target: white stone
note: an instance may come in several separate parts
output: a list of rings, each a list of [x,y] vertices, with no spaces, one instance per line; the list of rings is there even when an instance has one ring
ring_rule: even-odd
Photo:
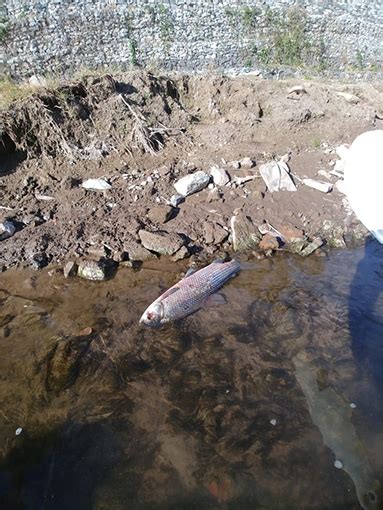
[[[338,92],[337,95],[341,97],[351,104],[356,104],[360,102],[360,98],[357,96],[353,94],[346,92]]]
[[[335,460],[334,465],[334,467],[338,469],[342,469],[343,467],[343,463],[339,460]]]
[[[230,177],[228,173],[223,169],[216,166],[214,166],[210,169],[210,173],[213,179],[214,184],[217,186],[224,186],[230,181]]]
[[[350,408],[355,409],[357,407],[355,403],[350,403]]]
[[[271,418],[270,423],[272,426],[276,426],[277,422],[277,420],[276,419],[272,419]]]
[[[16,437],[17,436],[21,434],[23,430],[21,427],[18,427],[15,432]]]
[[[6,220],[6,221],[0,223],[0,241],[4,240],[14,235],[16,228],[14,224],[10,221]]]
[[[210,176],[206,173],[202,171],[198,171],[191,174],[187,175],[178,180],[174,185],[174,187],[178,193],[184,196],[190,195],[201,190],[207,186],[210,180]]]
[[[317,181],[313,179],[303,179],[302,183],[307,186],[322,192],[327,193],[331,191],[333,187],[332,183]]]
[[[296,187],[290,176],[289,172],[289,168],[285,162],[281,161],[279,162],[271,162],[264,164],[260,166],[259,171],[269,191],[272,192],[284,190],[291,191],[296,191]]]
[[[91,190],[108,190],[112,187],[105,179],[101,178],[92,178],[86,180],[82,182],[81,186],[86,189]]]

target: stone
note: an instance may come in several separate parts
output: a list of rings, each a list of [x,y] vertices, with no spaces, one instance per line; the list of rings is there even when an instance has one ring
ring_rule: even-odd
[[[297,227],[290,225],[283,225],[280,227],[278,227],[278,230],[281,235],[283,239],[287,244],[300,242],[305,240],[305,236],[303,230],[297,228]]]
[[[30,262],[30,266],[35,270],[39,270],[47,266],[48,264],[48,260],[47,255],[44,252],[40,253],[34,254]]]
[[[129,240],[124,246],[124,251],[127,256],[128,260],[132,262],[141,262],[146,260],[155,258],[154,254],[146,249],[142,244],[140,244],[134,240]]]
[[[246,169],[250,169],[256,166],[256,161],[249,157],[246,157],[239,161],[240,165],[240,167]]]
[[[8,238],[13,236],[16,231],[16,227],[15,227],[14,223],[8,220],[3,221],[5,222],[0,222],[0,241],[2,241]]]
[[[161,255],[173,255],[185,244],[183,238],[177,234],[171,233],[164,231],[160,231],[152,232],[145,230],[141,229],[138,233],[143,246],[147,249],[153,252],[157,253]]]
[[[315,237],[312,242],[307,245],[304,249],[300,251],[300,254],[305,257],[308,256],[313,253],[316,249],[320,248],[323,244],[323,241],[321,237]]]
[[[296,186],[292,180],[289,172],[289,168],[285,162],[279,161],[281,162],[271,162],[264,164],[260,166],[259,171],[267,187],[270,192],[274,192],[283,190],[292,191],[296,191]]]
[[[350,147],[348,145],[344,144],[340,145],[341,146],[336,147],[335,151],[338,156],[341,160],[347,158],[348,153],[349,155],[349,151]]]
[[[108,190],[112,188],[112,187],[105,179],[101,178],[92,178],[86,180],[81,183],[81,187],[88,190]]]
[[[332,191],[333,187],[332,183],[320,181],[317,181],[313,179],[312,179],[307,178],[302,180],[303,184],[304,184],[309,187],[315,189],[324,193],[328,193]]]
[[[240,213],[232,217],[230,222],[231,226],[232,240],[234,251],[244,251],[251,250],[258,246],[261,236],[257,228],[251,221],[244,213]]]
[[[172,256],[172,260],[175,261],[181,260],[189,256],[189,252],[186,246],[183,246]]]
[[[225,241],[229,237],[229,233],[220,225],[216,223],[210,222],[205,222],[203,231],[204,233],[204,237],[206,244],[211,244],[218,245]]]
[[[292,87],[288,90],[287,96],[295,95],[293,96],[299,96],[307,93],[307,91],[303,85],[297,85]]]
[[[106,279],[106,274],[104,265],[100,262],[95,261],[91,260],[83,260],[78,263],[77,275],[84,279],[95,281],[101,281]]]
[[[63,273],[65,278],[72,277],[70,276],[75,276],[77,273],[78,267],[77,263],[73,261],[70,261],[66,263],[63,269]]]
[[[343,467],[343,463],[339,460],[335,460],[334,463],[334,467],[338,469],[342,469]]]
[[[171,219],[173,211],[172,207],[169,206],[164,204],[165,205],[160,205],[152,207],[149,211],[147,216],[150,221],[154,223],[161,224],[165,223]]]
[[[227,173],[225,169],[217,167],[218,166],[214,166],[210,169],[210,173],[212,177],[214,184],[219,187],[224,186],[230,181],[230,177],[228,173]]]
[[[277,238],[271,234],[267,232],[263,237],[259,243],[259,248],[264,251],[266,252],[269,250],[277,250],[279,247],[279,243]]]
[[[28,82],[30,86],[38,88],[39,87],[47,87],[47,81],[44,77],[37,75],[32,75],[28,80]]]
[[[173,195],[170,199],[170,204],[174,207],[178,207],[179,204],[183,202],[184,202],[185,199],[184,196],[180,195]]]
[[[340,98],[341,97],[351,104],[357,104],[360,102],[360,98],[354,94],[353,94],[346,92],[337,92],[337,94]]]
[[[187,175],[178,180],[174,185],[175,188],[178,193],[184,196],[188,196],[199,191],[200,191],[208,185],[210,180],[210,176],[206,173],[202,171],[198,171],[191,174]]]

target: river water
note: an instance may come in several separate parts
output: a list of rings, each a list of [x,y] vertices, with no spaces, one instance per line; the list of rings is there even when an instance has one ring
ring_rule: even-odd
[[[261,261],[242,261],[242,271],[223,290],[227,304],[201,310],[180,322],[153,331],[138,324],[139,317],[148,304],[178,279],[184,266],[161,260],[147,263],[138,271],[122,268],[113,279],[105,282],[90,282],[79,279],[64,279],[60,273],[9,271],[0,276],[0,443],[1,447],[0,509],[40,510],[213,509],[339,509],[382,508],[383,443],[383,247],[372,241],[362,248],[348,251],[332,251],[329,257],[300,258],[285,254]]]

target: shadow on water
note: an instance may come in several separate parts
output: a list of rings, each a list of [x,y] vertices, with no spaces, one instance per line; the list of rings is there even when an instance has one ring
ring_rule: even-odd
[[[378,315],[376,307],[379,299],[383,299],[383,246],[372,238],[365,246],[363,256],[357,266],[350,288],[349,304],[348,305],[349,327],[352,343],[352,350],[360,372],[361,380],[365,374],[374,378],[374,383],[383,398],[383,317]]]
[[[329,257],[304,259],[287,256],[242,264],[242,272],[223,289],[227,304],[202,310],[182,321],[156,330],[137,325],[139,316],[155,297],[179,278],[180,267],[162,260],[145,263],[139,271],[119,270],[114,279],[98,283],[43,273],[8,272],[0,275],[0,507],[9,510],[184,510],[297,510],[353,510],[381,508],[378,483],[383,477],[383,438],[380,430],[369,426],[380,414],[379,399],[354,400],[359,406],[352,410],[349,405],[364,376],[362,395],[374,395],[382,389],[378,371],[378,332],[383,330],[380,310],[374,318],[374,335],[368,334],[368,346],[359,343],[360,337],[352,309],[359,310],[361,318],[369,317],[379,300],[375,287],[381,286],[380,266],[383,256],[369,244],[353,278],[353,269],[360,259],[360,251],[336,253]],[[359,289],[369,270],[371,281],[365,298]],[[340,456],[345,469],[335,469],[334,462]]]

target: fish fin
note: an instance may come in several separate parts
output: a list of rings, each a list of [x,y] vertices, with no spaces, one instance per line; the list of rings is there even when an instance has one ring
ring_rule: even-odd
[[[184,275],[183,279],[187,278],[196,272],[197,272],[197,268],[191,267],[190,267],[185,274],[185,277]]]
[[[227,302],[226,297],[222,294],[220,293],[216,293],[209,296],[206,302],[206,306],[217,306],[228,303]]]
[[[179,290],[180,290],[179,287],[172,287],[169,289],[160,296],[160,300],[162,300],[168,297]]]

